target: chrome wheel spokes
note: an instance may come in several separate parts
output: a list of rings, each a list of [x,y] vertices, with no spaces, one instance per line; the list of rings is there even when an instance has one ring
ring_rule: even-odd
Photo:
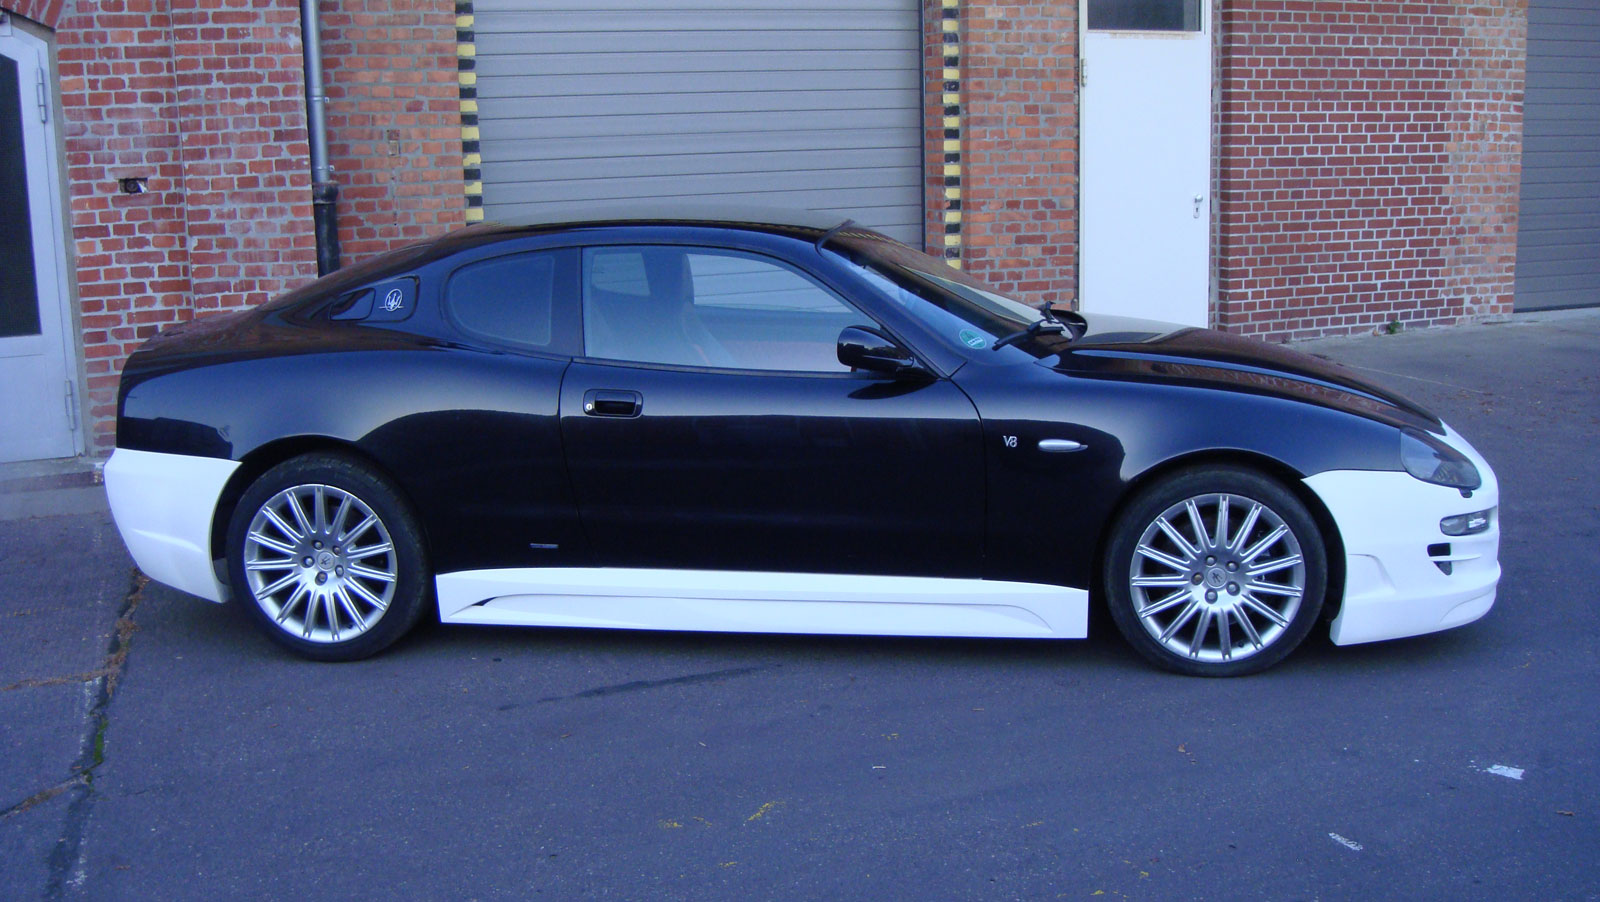
[[[250,596],[284,632],[310,642],[327,643],[346,641],[365,633],[379,620],[393,599],[398,573],[398,562],[389,531],[370,506],[354,495],[335,486],[312,484],[289,487],[272,496],[257,510],[246,532],[243,565]]]
[[[1299,609],[1306,585],[1306,570],[1299,540],[1277,512],[1253,499],[1227,492],[1195,496],[1170,506],[1146,526],[1137,543],[1128,576],[1135,611],[1144,629],[1168,651],[1192,660],[1215,663],[1244,659],[1265,649],[1281,636]]]

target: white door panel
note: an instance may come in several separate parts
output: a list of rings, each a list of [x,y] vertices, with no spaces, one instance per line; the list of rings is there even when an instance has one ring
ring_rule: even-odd
[[[1080,298],[1084,311],[1121,314],[1199,326],[1207,325],[1209,294],[1211,51],[1209,3],[1191,5],[1198,31],[1094,30],[1089,1],[1083,6],[1089,27],[1084,36],[1085,79],[1082,88],[1080,255]]]
[[[79,450],[75,408],[69,396],[69,380],[75,377],[66,330],[63,283],[65,264],[51,127],[41,103],[46,98],[44,72],[46,53],[43,43],[11,26],[0,31],[0,184],[0,204],[6,218],[0,225],[0,462],[72,456]]]

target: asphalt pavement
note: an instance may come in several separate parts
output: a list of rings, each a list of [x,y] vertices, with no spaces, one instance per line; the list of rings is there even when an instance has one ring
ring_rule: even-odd
[[[1504,572],[1496,608],[1478,624],[1428,637],[1336,649],[1321,632],[1274,671],[1233,681],[1183,678],[1147,669],[1098,615],[1085,642],[908,640],[425,627],[379,658],[350,665],[311,664],[280,653],[234,612],[141,580],[103,510],[0,522],[0,899],[1212,899],[1600,899],[1600,593],[1594,588],[1600,532],[1600,310],[1514,317],[1509,323],[1300,344],[1430,405],[1493,463],[1501,480]]]

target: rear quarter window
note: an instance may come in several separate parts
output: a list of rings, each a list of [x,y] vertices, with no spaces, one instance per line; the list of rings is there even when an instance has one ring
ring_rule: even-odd
[[[556,279],[556,257],[549,252],[532,252],[488,259],[469,264],[455,271],[448,280],[445,291],[445,307],[449,317],[457,327],[470,335],[517,346],[544,349],[552,344]]]

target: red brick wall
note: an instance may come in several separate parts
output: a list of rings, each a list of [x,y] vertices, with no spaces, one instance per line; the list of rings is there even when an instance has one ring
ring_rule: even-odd
[[[184,209],[192,305],[196,312],[243,307],[262,303],[315,275],[315,242],[310,227],[308,151],[298,6],[295,0],[239,0],[219,9],[212,0],[171,0],[177,110],[184,178]]]
[[[83,338],[89,412],[86,443],[92,450],[104,448],[109,441],[111,408],[122,361],[136,344],[188,307],[188,262],[182,210],[183,175],[175,113],[176,93],[171,51],[171,19],[166,8],[144,1],[112,13],[91,2],[78,2],[59,23],[56,72],[61,93],[69,209]],[[118,191],[117,178],[147,177],[148,194],[126,195]]]
[[[461,226],[465,208],[462,162],[454,0],[322,0],[324,73],[327,82],[330,156],[339,190],[340,237],[345,260],[351,262]]]
[[[1076,81],[1078,0],[1018,0],[1014,2],[963,2],[963,178],[962,245],[966,268],[1003,290],[1034,302],[1067,302],[1076,297],[1078,92]]]
[[[1526,0],[1483,0],[1479,2],[1296,2],[1292,0],[1224,0],[1221,27],[1219,207],[1216,322],[1231,331],[1281,339],[1365,331],[1397,322],[1404,327],[1450,323],[1507,314],[1511,309],[1519,167]]]
[[[0,9],[17,14],[52,29],[56,28],[61,15],[65,7],[66,0],[7,0],[0,4]]]
[[[299,10],[291,0],[77,0],[60,16],[61,0],[5,0],[5,7],[55,27],[73,247],[87,376],[88,446],[94,452],[111,447],[117,378],[126,355],[163,326],[215,311],[257,304],[315,276]],[[324,43],[330,87],[330,151],[343,191],[339,211],[346,263],[446,230],[462,221],[463,200],[453,2],[402,0],[402,5],[364,0],[325,3]],[[120,178],[146,178],[147,193],[131,195],[119,191]]]
[[[56,45],[67,160],[67,186],[88,386],[88,444],[92,450],[110,448],[118,373],[127,354],[158,329],[202,312],[261,302],[314,273],[304,161],[306,126],[299,76],[289,62],[299,58],[298,15],[291,0],[258,0],[226,10],[199,10],[197,0],[79,0],[59,23]],[[122,194],[117,179],[146,178],[147,194]]]
[[[292,0],[255,0],[225,9],[201,9],[198,0],[78,0],[58,24],[57,49],[72,235],[88,383],[89,448],[102,451],[112,443],[116,380],[125,356],[160,328],[203,312],[255,304],[314,274],[305,155],[304,101],[299,72],[298,12]],[[120,178],[146,178],[147,193],[132,195],[119,191]]]

